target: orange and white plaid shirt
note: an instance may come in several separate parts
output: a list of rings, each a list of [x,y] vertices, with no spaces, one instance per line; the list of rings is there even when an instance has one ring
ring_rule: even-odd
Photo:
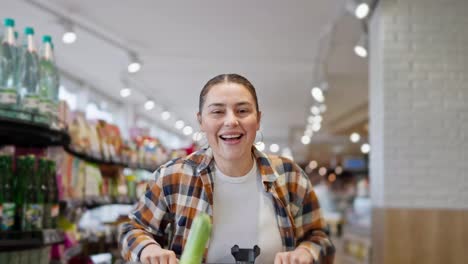
[[[173,222],[174,235],[169,248],[180,258],[187,240],[192,222],[196,215],[201,212],[205,212],[212,217],[213,207],[213,181],[215,173],[214,159],[211,147],[195,152],[183,159],[175,159],[163,165],[154,173],[153,178],[149,181],[145,195],[141,197],[136,207],[130,214],[130,222],[126,223],[121,227],[120,242],[123,258],[128,261],[138,261],[142,250],[149,244],[158,244],[154,237],[163,235],[166,222]],[[317,198],[313,190],[311,182],[299,166],[292,161],[282,157],[267,155],[253,147],[252,151],[257,163],[265,190],[272,195],[284,251],[290,251],[299,246],[308,249],[316,260],[320,258],[320,263],[333,263],[335,248],[324,231],[325,224]]]

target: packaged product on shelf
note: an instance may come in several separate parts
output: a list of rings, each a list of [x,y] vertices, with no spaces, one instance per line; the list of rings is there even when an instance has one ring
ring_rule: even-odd
[[[93,197],[100,196],[100,187],[102,183],[102,177],[101,173],[99,169],[96,165],[83,162],[85,165],[85,181],[84,196],[87,197]]]
[[[16,62],[17,54],[16,43],[15,45],[14,29],[15,21],[7,17],[4,21],[4,36],[1,47],[0,52],[0,114],[7,117],[14,118],[16,117],[16,113],[11,111],[11,110],[16,108],[18,95],[18,91],[16,87],[15,80],[15,74],[17,66]]]
[[[101,158],[103,157],[102,153],[100,149],[100,142],[97,127],[97,125],[93,123],[89,123],[88,121],[87,131],[88,131],[89,144],[90,152],[93,157]]]
[[[94,125],[89,123],[84,117],[84,113],[80,112],[74,112],[75,117],[69,127],[69,131],[72,141],[72,148],[77,151],[81,153],[85,153],[94,157],[98,158],[102,158],[101,151],[101,147],[99,141],[98,133]]]
[[[160,164],[161,164],[167,160],[166,152],[159,140],[152,137],[146,136],[136,136],[135,140],[137,148],[137,152],[138,164],[142,165],[146,167],[155,167]]]
[[[121,155],[122,141],[119,128],[115,125],[109,124],[103,120],[99,120],[97,123],[96,129],[98,133],[100,142],[102,155],[106,159],[104,160],[109,160],[117,162],[121,162]]]
[[[96,125],[96,130],[99,137],[99,142],[102,155],[102,157],[106,160],[111,160],[110,146],[108,138],[107,127],[106,128],[107,125],[105,121],[101,120],[99,120]]]
[[[23,38],[19,56],[19,63],[16,75],[17,81],[17,90],[19,91],[20,95],[19,107],[29,112],[38,112],[39,108],[39,88],[38,84],[39,76],[39,60],[34,39],[34,29],[31,27],[26,27],[24,31],[24,38]],[[21,117],[29,119],[29,115],[20,115]]]
[[[61,129],[65,128],[63,127],[59,126],[61,125],[65,125],[69,126],[69,125],[71,122],[71,117],[70,108],[67,102],[63,100],[61,100],[59,101],[58,112],[58,118],[61,123],[60,123],[58,128]]]
[[[111,124],[107,124],[106,127],[108,142],[108,143],[110,147],[109,149],[112,160],[116,161],[120,161],[121,159],[122,140],[120,132],[120,129],[115,125]]]

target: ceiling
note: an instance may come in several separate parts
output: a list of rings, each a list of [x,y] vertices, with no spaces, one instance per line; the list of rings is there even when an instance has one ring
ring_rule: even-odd
[[[365,125],[367,118],[367,60],[357,57],[352,50],[361,33],[360,23],[344,10],[344,1],[311,0],[283,1],[279,0],[239,1],[224,1],[214,0],[177,2],[173,1],[117,1],[113,0],[89,1],[53,0],[9,1],[3,0],[0,17],[16,17],[18,29],[30,24],[36,28],[37,35],[48,34],[60,39],[63,32],[62,21],[52,13],[57,12],[77,23],[78,41],[72,45],[66,45],[56,40],[56,56],[59,67],[103,94],[126,105],[135,105],[141,112],[143,102],[148,98],[154,99],[160,107],[145,114],[159,124],[172,129],[172,123],[160,120],[160,112],[162,108],[173,112],[179,118],[190,124],[197,130],[195,119],[199,92],[207,80],[220,73],[239,73],[247,77],[256,87],[263,116],[261,127],[266,144],[277,143],[282,147],[289,146],[299,161],[305,161],[313,157],[320,157],[325,163],[331,154],[338,152],[356,153],[356,146],[349,146],[348,132]],[[322,130],[314,137],[310,145],[304,147],[300,141],[313,100],[309,91],[316,82],[316,73],[320,66],[324,69],[329,87],[326,95],[327,111],[323,116]],[[127,50],[134,50],[144,63],[142,71],[127,77],[135,90],[130,98],[122,99],[118,93],[123,86],[121,80],[128,62]]]

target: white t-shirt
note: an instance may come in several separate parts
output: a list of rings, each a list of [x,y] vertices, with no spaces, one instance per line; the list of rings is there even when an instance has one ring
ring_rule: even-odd
[[[253,167],[246,175],[239,177],[232,177],[225,175],[216,166],[213,195],[213,229],[210,241],[207,259],[207,263],[235,263],[235,260],[231,253],[231,249],[235,244],[242,248],[252,248],[257,244],[260,248],[260,255],[256,258],[256,263],[273,263],[276,253],[283,251],[282,242],[277,223],[275,211],[272,198],[270,193],[265,192],[255,161]]]

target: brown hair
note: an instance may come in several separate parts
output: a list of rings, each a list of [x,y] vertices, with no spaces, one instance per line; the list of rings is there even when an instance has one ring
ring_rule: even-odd
[[[238,74],[221,74],[214,77],[207,82],[203,88],[200,93],[199,100],[199,111],[201,114],[205,100],[206,96],[212,87],[218,84],[223,83],[235,83],[244,86],[249,92],[252,96],[255,102],[256,111],[259,113],[258,99],[257,98],[256,91],[254,87],[250,81],[244,77]]]

